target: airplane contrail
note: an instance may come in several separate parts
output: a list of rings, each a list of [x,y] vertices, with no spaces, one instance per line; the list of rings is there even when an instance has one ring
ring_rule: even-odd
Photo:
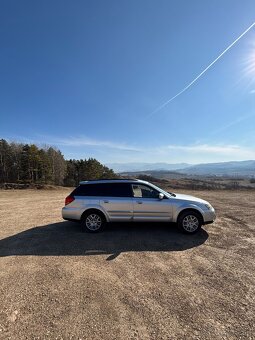
[[[178,97],[192,86],[198,79],[214,65],[224,54],[240,40],[247,32],[251,30],[254,25],[255,27],[255,22],[247,28],[244,32],[227,47],[220,55],[205,68],[202,72],[185,87],[175,95],[168,100],[153,111],[153,112],[148,115],[148,119],[150,117],[159,111],[171,102]]]

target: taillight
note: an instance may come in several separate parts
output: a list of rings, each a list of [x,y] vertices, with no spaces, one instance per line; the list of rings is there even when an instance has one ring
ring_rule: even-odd
[[[67,196],[65,199],[65,205],[67,205],[74,201],[76,199],[72,196]]]

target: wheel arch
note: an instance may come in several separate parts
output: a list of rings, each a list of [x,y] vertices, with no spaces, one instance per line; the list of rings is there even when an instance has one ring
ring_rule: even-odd
[[[87,209],[83,212],[81,216],[80,221],[82,221],[87,214],[95,212],[93,213],[100,213],[98,214],[102,215],[106,222],[110,221],[109,220],[107,217],[107,214],[106,216],[105,212],[98,208],[89,208]]]
[[[179,211],[177,216],[176,221],[178,223],[180,217],[183,213],[190,212],[194,212],[199,215],[201,219],[202,225],[204,224],[204,219],[202,214],[198,209],[194,208],[185,208]]]

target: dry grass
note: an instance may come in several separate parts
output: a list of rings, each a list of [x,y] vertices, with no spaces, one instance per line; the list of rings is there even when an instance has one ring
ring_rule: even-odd
[[[0,239],[0,291],[1,295],[0,314],[0,339],[7,339],[224,339],[254,339],[255,293],[255,201],[253,192],[213,191],[193,192],[194,195],[207,199],[216,207],[218,218],[214,224],[206,226],[200,233],[192,237],[180,234],[173,226],[163,225],[111,225],[104,233],[96,235],[84,234],[80,232],[79,225],[62,221],[60,211],[65,197],[69,191],[64,189],[48,191],[0,191]]]

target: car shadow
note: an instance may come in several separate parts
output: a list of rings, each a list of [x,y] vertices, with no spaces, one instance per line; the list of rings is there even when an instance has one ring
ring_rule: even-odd
[[[83,256],[105,254],[110,256],[106,260],[112,260],[117,257],[120,253],[126,252],[157,251],[181,251],[199,246],[205,242],[208,237],[208,233],[203,229],[194,235],[186,235],[179,232],[176,227],[165,223],[154,224],[142,223],[113,223],[108,225],[104,232],[95,234],[83,233],[79,224],[72,222],[59,222],[42,226],[38,226],[1,240],[0,241],[0,257],[17,255],[22,256],[30,255],[39,256]]]

